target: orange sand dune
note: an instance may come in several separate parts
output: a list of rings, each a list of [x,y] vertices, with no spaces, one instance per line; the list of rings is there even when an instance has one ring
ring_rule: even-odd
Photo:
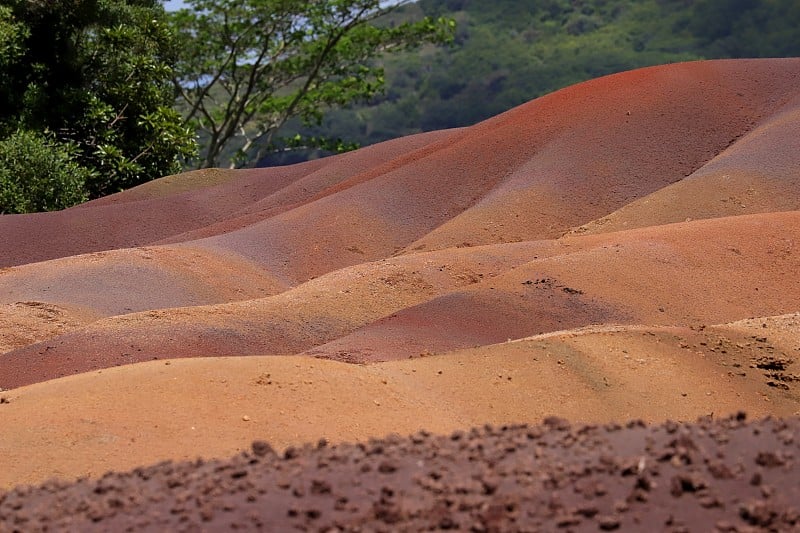
[[[700,325],[768,314],[779,314],[797,310],[800,286],[794,278],[800,263],[791,235],[800,235],[800,211],[767,215],[739,217],[687,223],[600,235],[594,238],[573,238],[557,241],[564,251],[558,255],[538,258],[463,291],[440,297],[382,318],[351,333],[307,352],[317,356],[358,361],[384,360],[430,352],[439,352],[550,331],[600,323],[626,323]]]
[[[99,252],[19,266],[5,271],[0,277],[0,303],[12,303],[22,301],[36,301],[62,305],[70,305],[90,309],[98,315],[119,315],[137,311],[182,306],[200,305],[261,297],[286,290],[285,285],[254,265],[234,255],[213,253],[208,250],[183,246],[168,248],[147,247]]]
[[[480,424],[535,423],[552,414],[580,422],[623,421],[638,417],[647,421],[694,420],[700,416],[722,417],[744,408],[756,418],[768,415],[788,416],[800,414],[799,394],[769,386],[765,371],[750,367],[762,354],[785,355],[773,342],[773,335],[781,336],[787,321],[778,316],[758,332],[763,342],[721,326],[712,332],[678,328],[611,328],[559,333],[429,357],[364,366],[300,357],[200,358],[152,362],[88,373],[16,389],[2,394],[10,402],[0,406],[0,451],[5,467],[0,470],[0,489],[22,483],[39,483],[51,477],[98,476],[109,470],[122,470],[167,459],[228,456],[246,448],[253,439],[268,439],[277,449],[325,438],[332,442],[360,440],[391,433],[410,434],[423,426],[440,434]],[[800,372],[800,363],[787,371]]]
[[[387,256],[402,249],[438,249],[452,246],[550,238],[613,211],[637,199],[684,178],[800,94],[800,59],[745,62],[702,62],[645,69],[594,80],[559,91],[421,148],[404,164],[363,180],[358,176],[342,185],[350,187],[236,231],[198,241],[196,245],[235,251],[267,267],[272,273],[297,283],[347,265]]]
[[[237,171],[235,180],[209,187],[208,171],[192,173],[182,177],[170,177],[138,188],[59,212],[3,216],[0,220],[0,247],[4,252],[0,257],[0,267],[18,265],[73,255],[125,247],[145,245],[172,235],[213,223],[253,201],[263,194],[281,187],[308,172],[308,166],[300,165],[289,169],[277,170]],[[178,194],[169,194],[169,190],[177,190]]]
[[[544,97],[470,128],[408,137],[332,158],[284,168],[234,171],[206,170],[170,177],[60,213],[0,217],[0,267],[107,249],[149,244],[190,242],[193,252],[199,248],[266,268],[272,292],[336,269],[398,253],[455,246],[551,238],[600,217],[615,217],[615,209],[633,210],[628,218],[606,228],[619,229],[701,218],[796,208],[797,151],[792,144],[797,132],[798,60],[775,60],[698,62],[645,69],[598,79]],[[0,278],[0,297],[5,301],[32,299],[46,303],[77,303],[86,299],[82,289],[71,299],[67,283],[56,301],[40,294],[51,290],[54,267],[71,277],[71,261],[26,270],[23,291],[3,292],[4,279]],[[160,301],[161,284],[135,283],[144,301],[133,305],[108,293],[101,296],[115,312],[171,306]],[[129,272],[98,270],[86,273],[86,285],[124,285]],[[154,266],[136,254],[115,256],[143,274]],[[217,263],[201,266],[212,277],[226,278],[227,271]],[[214,300],[188,297],[176,300],[172,306],[210,303]],[[194,278],[174,280],[194,291]],[[18,285],[17,275],[6,278],[5,285]],[[655,197],[671,194],[656,208]],[[737,184],[731,188],[720,187],[720,180]],[[676,197],[672,187],[687,191]],[[720,204],[710,211],[704,204]]]
[[[207,169],[164,178],[121,193],[96,200],[59,212],[0,217],[0,249],[7,250],[0,258],[0,267],[39,261],[83,253],[150,244],[201,228],[214,227],[215,223],[239,217],[253,210],[263,210],[265,205],[277,212],[288,209],[296,203],[306,201],[318,191],[348,176],[348,172],[365,170],[381,160],[394,158],[434,139],[446,136],[448,132],[434,132],[384,143],[347,156],[343,162],[341,156],[282,168],[238,170]]]
[[[204,226],[222,224],[210,233],[229,232],[202,242],[203,246],[232,250],[267,266],[273,273],[298,281],[366,259],[383,257],[405,247],[433,247],[548,238],[602,216],[689,175],[798,95],[798,59],[699,62],[656,67],[605,77],[561,90],[468,129],[411,137],[336,158],[280,169],[245,170],[238,179],[220,178],[214,187],[200,174],[196,191],[190,186],[175,186],[176,194],[163,196],[172,186],[146,185],[143,193],[124,193],[120,200],[109,199],[59,213],[3,217],[0,221],[0,248],[4,249],[0,267],[105,249],[150,244],[186,233],[185,239],[207,234]]]
[[[571,86],[468,128],[422,134],[291,167],[229,171],[211,169],[173,176],[60,212],[0,217],[0,388],[0,458],[0,486],[87,474],[169,458],[230,454],[255,438],[268,438],[277,446],[325,437],[343,441],[419,429],[442,431],[481,423],[534,422],[551,413],[581,421],[690,419],[745,409],[753,416],[799,414],[800,217],[800,59],[695,62],[642,69]]]

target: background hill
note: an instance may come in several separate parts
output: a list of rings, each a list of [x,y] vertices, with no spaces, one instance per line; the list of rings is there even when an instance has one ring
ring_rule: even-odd
[[[330,112],[321,127],[304,130],[317,135],[340,138],[366,145],[410,134],[470,125],[557,89],[595,77],[651,65],[698,59],[761,57],[787,57],[800,55],[800,4],[792,0],[504,0],[490,2],[471,0],[421,0],[394,13],[387,24],[429,16],[443,16],[457,20],[457,36],[451,48],[429,47],[386,58],[386,94],[363,106]],[[310,157],[308,153],[294,153],[262,160],[262,165],[296,162]]]

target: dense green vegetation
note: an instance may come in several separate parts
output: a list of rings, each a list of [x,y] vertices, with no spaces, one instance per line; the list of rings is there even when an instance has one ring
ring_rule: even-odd
[[[48,136],[31,131],[19,130],[0,140],[0,212],[19,213],[62,209],[87,200],[86,183],[92,177],[91,172],[77,163],[74,154],[74,146],[67,143],[59,142]]]
[[[0,158],[1,213],[66,207],[71,203],[121,190],[181,170],[184,157],[195,153],[194,133],[186,128],[175,109],[170,67],[174,60],[171,30],[167,27],[164,11],[158,0],[50,0],[46,1],[3,0],[0,13],[0,139],[6,140],[2,146],[16,155]],[[19,174],[23,160],[32,165],[29,172]],[[50,198],[33,198],[44,191]],[[56,154],[54,158],[44,157],[50,150]],[[78,183],[82,191],[75,193]]]
[[[650,65],[703,58],[780,57],[800,55],[800,3],[795,0],[492,0],[424,0],[404,8],[403,16],[447,16],[458,21],[455,42],[450,48],[430,49],[389,57],[386,62],[387,91],[366,105],[328,114],[322,127],[312,132],[322,135],[334,134],[364,145],[408,134],[473,124],[548,92],[598,76]],[[269,163],[282,161],[274,158]]]

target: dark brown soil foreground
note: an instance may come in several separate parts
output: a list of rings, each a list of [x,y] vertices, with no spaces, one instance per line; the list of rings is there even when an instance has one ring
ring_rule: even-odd
[[[278,456],[267,443],[253,442],[252,451],[223,462],[167,463],[71,484],[52,482],[37,488],[21,487],[0,495],[0,531],[89,530],[120,531],[215,531],[219,530],[410,531],[452,529],[466,531],[758,531],[799,531],[800,525],[800,419],[768,419],[747,423],[742,413],[725,420],[700,419],[696,424],[667,423],[651,427],[635,421],[625,426],[573,426],[559,418],[545,419],[543,426],[485,427],[444,437],[422,432],[407,438],[393,437],[355,445],[291,447]]]

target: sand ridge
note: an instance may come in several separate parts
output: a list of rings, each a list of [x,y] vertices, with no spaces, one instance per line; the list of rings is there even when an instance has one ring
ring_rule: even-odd
[[[768,117],[751,130],[686,178],[632,202],[616,211],[575,229],[571,233],[598,233],[700,219],[779,211],[798,210],[800,182],[796,178],[800,165],[800,154],[794,141],[800,134],[800,98],[796,98],[777,113]]]

